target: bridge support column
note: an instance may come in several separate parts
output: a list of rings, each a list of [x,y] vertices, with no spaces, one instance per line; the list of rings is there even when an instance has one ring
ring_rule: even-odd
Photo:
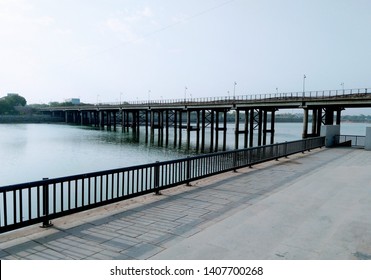
[[[254,131],[257,131],[257,146],[266,145],[268,137],[268,133],[270,133],[269,141],[270,145],[274,143],[275,126],[275,114],[276,108],[251,108],[249,113],[246,109],[245,114],[245,146],[247,146],[247,133],[249,136],[249,147],[254,147]],[[270,113],[271,117],[270,127],[268,129],[268,113]],[[249,115],[249,121],[247,118]],[[248,131],[248,126],[250,127]]]
[[[219,143],[219,128],[220,130],[219,125],[219,112],[217,109],[215,112],[216,117],[215,122],[215,147],[214,151],[216,152],[218,151]]]
[[[178,120],[177,117],[178,115],[177,110],[174,110],[174,117],[173,115],[174,121],[173,119],[174,125],[174,148],[175,148],[177,144],[177,140],[178,126],[177,128],[178,124]]]
[[[214,127],[215,129],[214,115],[215,111],[213,110],[211,110],[210,113],[210,152],[213,152],[214,146]]]
[[[227,137],[227,110],[224,110],[223,115],[223,151],[226,151]]]
[[[99,112],[99,124],[100,128],[104,128],[104,123],[105,125],[104,120],[104,111],[102,110],[100,111]]]
[[[255,109],[251,108],[253,109],[250,109],[249,126],[250,126],[249,133],[249,147],[253,147],[254,143],[254,119],[255,115],[254,113]]]
[[[152,109],[150,112],[150,143],[153,144],[154,142],[154,112]]]
[[[234,145],[236,150],[237,148],[238,150],[239,144],[239,136],[240,132],[239,128],[240,124],[240,111],[238,108],[235,112],[235,145]]]
[[[308,109],[306,108],[304,108],[303,125],[303,130],[302,137],[303,139],[307,138],[308,134]]]
[[[206,118],[206,112],[204,108],[201,112],[201,153],[204,153],[205,149],[205,134]]]
[[[161,146],[163,145],[163,135],[164,119],[164,112],[163,110],[159,110],[158,115],[158,145]]]
[[[336,115],[336,125],[340,125],[341,121],[341,114],[342,108],[341,110],[340,108],[336,110],[337,114]]]
[[[196,128],[196,150],[198,153],[200,146],[200,110],[197,110],[196,113],[196,123],[197,121]]]
[[[113,128],[115,132],[116,130],[117,118],[116,113],[117,115],[116,111],[114,111],[112,112],[113,116]]]
[[[243,132],[244,134],[244,148],[247,148],[248,146],[248,135],[249,129],[248,131],[249,127],[249,110],[246,109],[245,112],[244,130]]]
[[[186,126],[187,132],[187,150],[191,149],[190,148],[191,134],[191,111],[189,110],[187,110],[187,128]]]
[[[178,147],[181,148],[182,144],[182,134],[183,122],[182,118],[183,112],[181,109],[179,112],[179,140],[178,138],[179,142]]]

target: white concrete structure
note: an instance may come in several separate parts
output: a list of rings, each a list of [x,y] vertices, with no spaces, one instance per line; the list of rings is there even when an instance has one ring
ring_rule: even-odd
[[[367,127],[366,130],[365,148],[366,150],[371,151],[371,127]]]
[[[335,137],[336,135],[340,135],[340,125],[326,125],[321,127],[321,136],[325,136],[326,137],[325,141],[325,145],[326,147],[330,147],[334,145]]]

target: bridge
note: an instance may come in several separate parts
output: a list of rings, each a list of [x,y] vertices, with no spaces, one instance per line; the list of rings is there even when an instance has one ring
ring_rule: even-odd
[[[304,113],[302,138],[321,136],[321,125],[327,125],[340,124],[342,110],[349,108],[360,108],[371,107],[371,88],[362,89],[333,90],[251,95],[244,95],[232,97],[220,97],[180,99],[153,100],[118,103],[102,103],[91,105],[86,104],[67,107],[50,107],[39,109],[42,113],[65,118],[65,122],[98,127],[116,130],[117,125],[121,125],[124,132],[130,129],[139,134],[141,125],[145,127],[145,139],[154,142],[155,134],[159,143],[169,145],[170,137],[173,137],[174,146],[181,146],[184,129],[186,133],[186,145],[189,150],[192,136],[196,139],[195,151],[206,152],[207,146],[210,152],[218,151],[220,141],[222,150],[226,150],[227,114],[233,111],[232,117],[234,121],[235,141],[234,146],[236,150],[240,148],[240,135],[243,135],[242,148],[265,145],[274,143],[275,125],[275,113],[281,109],[302,109]],[[206,136],[205,130],[210,128],[210,135]],[[311,114],[311,123],[308,121]],[[173,133],[168,132],[172,129]]]

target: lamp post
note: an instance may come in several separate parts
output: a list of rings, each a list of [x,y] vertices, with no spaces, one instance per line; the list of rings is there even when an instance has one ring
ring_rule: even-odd
[[[186,99],[187,89],[188,89],[186,85],[185,87],[184,94],[184,101],[186,101]]]
[[[121,91],[120,94],[120,107],[122,102],[122,97],[123,93]]]
[[[148,103],[150,103],[150,98],[151,90],[148,90]]]
[[[303,80],[303,98],[305,95],[305,84],[306,76],[304,73]]]
[[[237,83],[235,80],[234,85],[233,97],[235,100],[235,92]]]

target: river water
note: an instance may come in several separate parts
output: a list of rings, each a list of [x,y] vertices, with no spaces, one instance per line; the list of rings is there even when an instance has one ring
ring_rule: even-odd
[[[179,158],[195,153],[191,150],[186,152],[184,142],[182,148],[174,147],[170,140],[168,148],[156,145],[157,141],[153,144],[147,144],[142,130],[138,139],[131,133],[122,133],[121,128],[116,131],[99,130],[87,127],[75,126],[60,124],[0,124],[0,158],[1,162],[0,175],[0,186],[8,185],[38,180],[45,178],[52,178],[123,167]],[[301,139],[302,123],[276,123],[275,142],[281,142]],[[342,123],[341,128],[341,134],[354,135],[365,135],[365,128],[371,124],[357,123]],[[229,123],[227,133],[227,149],[234,149],[234,125]],[[183,133],[184,141],[187,134]]]

